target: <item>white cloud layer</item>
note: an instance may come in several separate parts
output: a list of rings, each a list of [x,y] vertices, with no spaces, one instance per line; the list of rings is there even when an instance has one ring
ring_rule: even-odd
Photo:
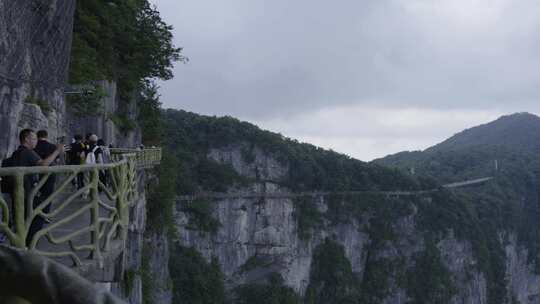
[[[490,111],[461,109],[449,110],[442,110],[411,108],[380,108],[368,106],[344,106],[335,108],[317,110],[300,114],[286,119],[278,118],[255,121],[259,126],[299,140],[344,153],[361,160],[367,161],[401,151],[408,150],[423,150],[467,128],[477,124],[490,122],[505,113],[497,110]]]

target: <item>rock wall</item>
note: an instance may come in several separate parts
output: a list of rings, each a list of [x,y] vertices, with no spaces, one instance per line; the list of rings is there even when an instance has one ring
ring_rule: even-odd
[[[112,118],[117,111],[119,106],[119,101],[117,95],[117,87],[116,82],[103,80],[101,81],[96,81],[95,85],[101,87],[105,94],[102,111],[99,115],[89,116],[90,115],[81,116],[74,113],[68,109],[67,114],[67,126],[71,137],[78,133],[83,136],[88,133],[93,133],[104,140],[107,145],[112,144],[116,147],[138,147],[141,142],[141,131],[138,126],[133,130],[125,132],[121,131],[115,124]],[[136,105],[133,101],[127,110],[129,119],[136,121],[138,112]]]
[[[135,203],[130,208],[129,212],[130,220],[128,228],[128,233],[126,243],[126,249],[124,253],[124,276],[120,282],[113,284],[111,290],[117,295],[131,304],[138,304],[142,303],[142,282],[140,272],[142,264],[142,252],[144,241],[144,234],[146,223],[146,196],[145,185],[148,180],[146,172],[138,171],[138,197]]]
[[[150,294],[146,296],[151,299],[151,303],[160,304],[168,304],[172,303],[172,284],[169,271],[168,264],[170,256],[169,249],[169,240],[166,232],[161,233],[151,232],[146,235],[145,240],[143,257],[145,265],[143,265],[142,270],[148,272],[146,278],[150,282],[146,282],[148,290],[146,291]]]
[[[508,236],[508,241],[505,247],[506,258],[506,272],[509,289],[512,292],[511,296],[519,303],[528,304],[536,304],[540,303],[540,276],[534,273],[533,266],[528,263],[528,253],[526,249],[520,248],[517,243],[517,238],[515,234],[511,233]]]
[[[175,220],[179,232],[177,242],[184,246],[196,248],[208,261],[217,256],[226,279],[226,288],[230,289],[241,284],[261,282],[272,272],[280,273],[288,286],[303,296],[310,280],[310,269],[314,251],[327,237],[342,245],[354,273],[361,281],[370,262],[381,260],[402,265],[402,270],[413,269],[415,262],[414,257],[425,250],[423,233],[416,228],[418,215],[416,210],[395,220],[391,226],[396,235],[391,241],[387,241],[376,249],[372,248],[373,239],[370,234],[369,211],[362,218],[337,224],[326,223],[314,229],[309,239],[300,237],[298,214],[298,208],[293,198],[259,198],[247,197],[214,200],[212,215],[221,225],[215,234],[195,229],[189,222],[190,214],[183,211],[186,201],[176,203]],[[471,243],[464,240],[458,240],[450,230],[437,241],[435,245],[439,252],[441,262],[450,273],[457,292],[451,299],[450,303],[488,304],[486,276],[478,270]],[[262,180],[242,189],[230,189],[233,193],[256,194],[282,194],[290,191],[274,182],[286,175],[288,169],[260,150],[255,149],[254,158],[247,163],[242,155],[243,145],[209,151],[208,157],[217,161],[231,164],[236,171],[244,176],[257,177]],[[517,245],[515,235],[511,235],[505,247],[507,259],[507,288],[510,302],[512,298],[523,304],[540,303],[540,276],[533,273],[532,266],[527,263],[527,251]],[[411,299],[400,282],[396,271],[389,276],[386,298],[381,302],[389,304],[407,303]],[[322,214],[328,213],[328,202],[324,196],[316,196],[310,202]],[[255,255],[262,264],[246,270],[246,262]]]
[[[0,157],[4,157],[9,152],[13,151],[18,144],[18,132],[23,128],[47,129],[52,140],[65,134],[65,107],[63,91],[66,82],[70,53],[75,0],[38,0],[20,1],[0,0],[0,130]]]
[[[72,113],[68,113],[64,93],[67,82],[73,25],[73,18],[76,5],[76,0],[0,0],[0,160],[14,151],[19,144],[18,134],[23,128],[48,129],[50,141],[59,141],[62,136],[66,144],[75,133],[85,134],[91,131],[118,147],[138,147],[141,141],[140,129],[125,133],[119,131],[109,117],[118,107],[115,82],[102,81],[98,82],[105,90],[107,96],[104,100],[104,114],[96,117],[74,117]],[[130,222],[126,251],[122,259],[126,270],[123,281],[116,284],[100,284],[132,303],[142,303],[142,284],[139,270],[142,264],[143,237],[145,226],[146,204],[145,187],[147,180],[145,173],[141,171],[139,197],[136,203],[130,210]],[[127,110],[130,119],[135,119],[137,114],[136,103]],[[167,265],[155,265],[155,271],[165,270],[164,276],[168,277]],[[169,254],[165,244],[163,253]]]
[[[168,236],[166,231],[160,232],[148,231],[146,224],[147,195],[146,191],[149,184],[154,184],[158,182],[157,178],[152,170],[139,171],[139,190],[138,188],[139,196],[136,202],[130,209],[130,221],[124,257],[124,276],[120,282],[111,285],[110,290],[128,303],[133,304],[149,303],[158,304],[168,304],[172,303],[172,288],[168,265],[169,261],[169,245]]]
[[[179,210],[176,215],[176,224],[180,231],[179,242],[184,246],[196,248],[209,262],[212,257],[217,257],[227,280],[226,285],[229,289],[240,284],[262,282],[272,272],[279,272],[287,284],[300,294],[304,294],[310,280],[310,270],[314,249],[328,237],[343,246],[354,273],[361,279],[369,262],[375,259],[385,259],[390,262],[405,259],[405,269],[413,266],[413,255],[424,250],[422,233],[416,231],[414,216],[402,219],[395,223],[394,230],[398,232],[396,241],[385,244],[384,248],[372,252],[370,248],[371,238],[365,222],[355,222],[326,226],[316,230],[309,240],[303,240],[299,237],[298,224],[295,214],[295,203],[290,199],[227,199],[217,201],[213,215],[223,225],[216,234],[187,229],[190,216]],[[453,275],[459,291],[451,303],[486,303],[486,280],[480,272],[473,271],[471,279],[466,278],[466,268],[474,262],[470,244],[458,241],[450,234],[437,244],[443,258],[443,262]],[[404,291],[392,277],[388,289],[389,295],[382,303],[406,303],[408,299]],[[249,258],[255,256],[264,261],[264,267],[256,267],[248,271],[242,270]],[[326,206],[324,197],[318,197],[319,205],[323,211]],[[367,260],[368,255],[372,255],[371,260]]]

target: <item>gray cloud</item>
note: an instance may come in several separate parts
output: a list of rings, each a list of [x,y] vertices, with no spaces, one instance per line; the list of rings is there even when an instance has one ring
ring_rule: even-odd
[[[179,2],[175,0],[152,0],[157,5],[166,21],[174,25],[176,42],[190,59],[189,64],[176,66],[175,79],[161,84],[162,100],[167,107],[180,108],[204,114],[231,115],[294,138],[345,153],[363,160],[367,160],[404,150],[424,149],[466,128],[491,120],[504,113],[523,111],[540,113],[540,35],[540,2],[534,0],[364,0],[325,1],[321,0],[247,0]]]
[[[421,150],[443,140],[464,129],[480,123],[486,123],[505,113],[495,110],[439,110],[415,108],[383,108],[368,106],[342,106],[311,111],[285,118],[278,118],[259,120],[255,122],[262,127],[279,132],[293,138],[344,153],[362,160],[370,160],[403,150]]]
[[[297,0],[250,1],[246,0],[180,2],[172,0],[153,0],[166,20],[175,26],[175,39],[192,61],[175,69],[176,78],[161,85],[165,105],[199,112],[259,118],[283,116],[330,106],[367,104],[392,107],[461,108],[485,109],[495,106],[517,111],[521,107],[537,105],[540,92],[540,48],[538,35],[540,6],[536,1],[486,0],[449,0],[435,1],[417,0],[329,1]]]

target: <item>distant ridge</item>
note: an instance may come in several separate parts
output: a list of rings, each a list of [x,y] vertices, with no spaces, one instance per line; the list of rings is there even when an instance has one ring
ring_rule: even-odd
[[[503,116],[491,122],[467,129],[458,133],[444,141],[423,151],[402,152],[387,156],[372,162],[409,171],[414,169],[415,173],[431,177],[442,183],[492,176],[497,167],[507,171],[511,168],[523,168],[535,166],[540,152],[540,117],[529,113],[522,112]]]
[[[502,146],[514,150],[518,150],[530,152],[540,152],[540,117],[530,113],[524,112],[503,116],[491,122],[485,124],[470,128],[458,133],[446,140],[436,145],[425,150],[425,152],[433,152],[459,150],[481,145],[496,146]]]

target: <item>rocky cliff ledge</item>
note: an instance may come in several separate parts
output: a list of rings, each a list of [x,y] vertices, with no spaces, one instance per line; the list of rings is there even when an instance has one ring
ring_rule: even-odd
[[[276,183],[289,169],[262,151],[255,148],[254,159],[248,162],[242,156],[243,145],[211,150],[206,157],[232,166],[236,172],[246,177],[256,177],[260,180],[242,188],[229,188],[229,194],[235,194],[228,198],[205,200],[212,208],[208,218],[219,224],[214,231],[201,224],[201,216],[190,212],[190,204],[200,204],[204,199],[177,201],[175,217],[179,235],[175,242],[186,247],[194,247],[210,262],[212,258],[217,258],[224,274],[228,290],[249,283],[264,282],[271,273],[279,273],[287,284],[303,297],[315,283],[313,277],[314,257],[328,239],[342,248],[360,290],[379,303],[407,303],[417,295],[420,287],[414,284],[432,280],[433,292],[449,299],[448,303],[517,303],[540,303],[538,284],[540,276],[536,275],[527,261],[527,250],[517,245],[515,234],[501,231],[499,241],[504,247],[506,272],[503,276],[503,292],[493,281],[493,274],[482,270],[481,257],[471,236],[456,235],[454,229],[430,230],[425,227],[428,210],[435,204],[443,204],[443,196],[429,195],[396,198],[378,197],[336,197],[319,195],[308,197],[283,197],[291,191]],[[495,294],[503,295],[504,299],[496,300]],[[429,272],[421,272],[427,267]]]

